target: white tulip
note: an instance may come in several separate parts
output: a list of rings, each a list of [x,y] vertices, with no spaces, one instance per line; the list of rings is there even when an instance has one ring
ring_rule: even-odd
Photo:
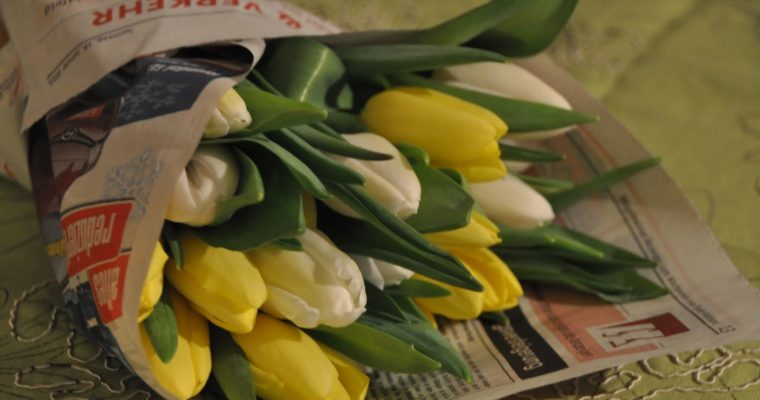
[[[380,260],[374,258],[356,255],[352,255],[352,257],[357,264],[363,275],[366,280],[379,289],[383,289],[388,286],[398,285],[403,281],[412,277],[414,272],[405,268]]]
[[[433,78],[438,81],[464,89],[476,91],[497,96],[539,103],[565,109],[571,109],[569,102],[560,94],[550,86],[534,75],[520,66],[511,63],[483,62],[449,67],[438,70],[434,73]],[[510,135],[511,139],[526,139],[530,140],[543,139],[560,135],[572,129],[573,126],[549,130],[522,133]]]
[[[204,146],[199,147],[177,181],[167,211],[166,219],[175,222],[195,226],[203,226],[212,223],[215,217],[218,205],[235,194],[239,181],[239,173],[237,161],[233,153],[224,146]]]
[[[268,297],[262,308],[275,317],[288,319],[298,326],[304,328],[314,328],[320,325],[336,327],[344,327],[356,321],[365,310],[366,296],[362,274],[354,261],[317,232],[307,228],[298,238],[303,245],[305,251],[292,251],[270,244],[252,250],[247,253],[248,257],[258,268],[267,287]]]
[[[222,97],[212,113],[205,129],[203,137],[207,139],[219,138],[246,128],[251,123],[252,118],[244,101],[234,89],[229,89]]]
[[[401,218],[406,218],[417,213],[419,206],[422,192],[420,183],[415,173],[404,156],[399,152],[393,144],[381,136],[371,133],[360,133],[358,134],[342,135],[348,142],[356,146],[393,156],[391,160],[375,161],[362,160],[334,155],[330,156],[343,165],[352,169],[363,177],[365,181],[364,188],[372,197],[393,213]],[[325,203],[336,212],[354,218],[361,218],[358,214],[344,203],[338,200],[330,200]]]
[[[527,184],[512,175],[508,175],[499,180],[482,183],[471,183],[471,190],[477,203],[481,206],[487,216],[494,221],[512,228],[525,229],[538,227],[550,222],[554,219],[555,215],[549,202],[539,193]]]

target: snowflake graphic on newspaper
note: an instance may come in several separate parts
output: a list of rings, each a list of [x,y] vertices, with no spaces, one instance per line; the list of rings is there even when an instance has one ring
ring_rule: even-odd
[[[125,98],[124,102],[119,114],[119,125],[150,118],[173,111],[181,101],[183,92],[188,85],[186,83],[174,82],[167,82],[153,79],[149,79],[135,85],[129,92]]]
[[[114,199],[123,199],[127,198],[134,199],[135,206],[131,213],[130,218],[137,218],[143,215],[145,212],[151,188],[154,182],[161,173],[163,167],[152,149],[148,149],[134,158],[128,163],[124,165],[115,167],[108,172],[103,192],[104,197]]]

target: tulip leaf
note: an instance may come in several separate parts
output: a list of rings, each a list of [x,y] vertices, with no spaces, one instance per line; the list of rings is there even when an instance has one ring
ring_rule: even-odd
[[[237,251],[246,251],[274,240],[293,238],[303,233],[305,229],[305,219],[303,211],[303,201],[300,184],[286,168],[274,160],[273,156],[267,152],[261,151],[253,157],[269,166],[262,174],[264,180],[266,195],[263,202],[239,210],[234,217],[225,223],[217,226],[198,228],[193,231],[211,246],[221,247]]]
[[[334,48],[336,52],[344,62],[349,75],[371,75],[431,70],[448,66],[488,61],[503,62],[507,60],[504,56],[492,52],[464,47],[416,44],[392,44],[390,45],[365,45],[338,47]]]
[[[544,196],[547,196],[571,189],[575,187],[575,183],[571,181],[548,178],[531,176],[513,173],[512,174],[530,186]]]
[[[623,181],[649,168],[659,165],[661,160],[658,158],[644,160],[611,170],[588,181],[577,185],[571,189],[547,196],[547,199],[551,204],[555,212],[559,212],[567,208],[585,198],[593,194],[606,189],[615,184]]]
[[[527,281],[544,283],[568,287],[584,292],[591,293],[608,302],[619,303],[649,299],[665,295],[669,293],[667,289],[646,278],[639,274],[633,269],[598,270],[590,271],[586,268],[582,268],[572,263],[558,259],[544,256],[531,256],[527,257],[518,256],[504,258],[520,281]]]
[[[326,156],[320,151],[316,149],[292,131],[283,128],[283,130],[269,133],[267,136],[297,157],[307,165],[321,179],[327,180],[339,183],[356,184],[363,184],[364,180],[362,176],[353,170]]]
[[[490,110],[508,123],[510,134],[514,135],[518,133],[553,129],[597,121],[597,117],[574,111],[538,103],[508,98],[460,88],[410,74],[395,74],[389,77],[393,83],[397,85],[425,87],[439,91],[479,105]]]
[[[407,223],[419,232],[427,233],[451,230],[466,226],[469,222],[475,201],[463,188],[443,173],[434,168],[419,162],[413,162],[412,167],[420,182],[422,189],[421,201],[417,213],[406,219]]]
[[[227,138],[256,135],[255,134],[279,129],[322,121],[328,117],[325,109],[309,103],[294,100],[264,91],[252,85],[244,85],[234,88],[243,99],[252,118],[252,122],[248,127],[229,136]]]
[[[285,96],[300,101],[322,106],[345,107],[350,107],[353,101],[351,91],[345,78],[345,68],[341,60],[329,46],[311,38],[300,37],[274,40],[267,43],[267,50],[263,59],[256,67],[259,73]]]
[[[212,325],[210,331],[210,338],[212,362],[212,374],[219,385],[226,398],[230,400],[256,400],[256,394],[251,367],[244,352],[231,337],[229,333]]]
[[[467,45],[490,50],[512,57],[522,57],[534,55],[547,48],[562,30],[572,14],[578,0],[501,0],[500,3],[512,3],[512,6],[519,9],[504,19],[496,26],[473,39]]]
[[[178,347],[178,330],[176,317],[171,302],[167,287],[165,286],[158,302],[149,316],[143,321],[143,325],[149,338],[155,352],[161,361],[165,364],[169,363],[175,355]]]
[[[293,175],[298,182],[311,194],[315,197],[324,200],[332,198],[323,183],[320,179],[303,161],[275,142],[265,137],[259,136],[249,138],[250,142],[257,144],[269,151],[279,159],[282,163]]]
[[[509,318],[504,311],[500,311],[496,312],[485,312],[481,313],[478,319],[482,321],[485,321],[502,325],[509,322]]]
[[[630,267],[635,268],[654,267],[656,263],[624,249],[610,244],[573,230],[557,226],[548,226],[527,230],[521,230],[500,226],[501,243],[491,249],[502,255],[543,254],[594,265],[613,267]]]
[[[554,162],[566,159],[564,155],[527,148],[500,143],[499,145],[501,152],[501,159],[512,161],[535,162]]]
[[[356,322],[344,328],[337,328],[322,326],[312,330],[308,330],[309,334],[318,341],[334,349],[357,362],[372,368],[384,371],[402,373],[422,373],[434,371],[441,368],[441,363],[417,350],[415,346],[362,322]]]
[[[430,157],[428,153],[423,149],[419,147],[411,145],[405,144],[395,144],[395,146],[407,159],[411,163],[418,163],[428,165],[430,164]]]
[[[342,137],[336,138],[316,128],[306,125],[290,128],[295,134],[315,148],[325,152],[346,157],[365,160],[372,160],[376,161],[393,159],[393,156],[362,148],[354,145],[346,141]]]
[[[238,162],[239,170],[239,184],[234,196],[224,201],[217,206],[215,218],[211,225],[218,225],[227,221],[240,209],[251,205],[260,203],[264,198],[264,185],[258,168],[251,158],[243,152],[233,146],[232,148]]]
[[[272,243],[277,246],[285,250],[302,252],[304,251],[304,247],[300,240],[296,238],[287,238],[285,239],[278,239],[273,241]]]
[[[337,110],[331,110],[328,114],[327,120],[324,122],[334,130],[345,134],[350,133],[358,133],[369,132],[368,128],[357,115],[349,112]]]
[[[168,254],[178,269],[182,270],[184,263],[184,258],[181,243],[176,234],[176,225],[165,219],[161,236],[163,248]]]
[[[441,369],[468,382],[472,381],[471,373],[468,366],[451,344],[439,331],[430,325],[427,321],[414,323],[398,323],[390,322],[368,315],[363,315],[359,321],[373,327],[413,345],[417,350],[431,358],[441,363]]]
[[[383,290],[387,293],[394,295],[400,295],[414,297],[444,297],[450,295],[450,291],[442,287],[429,282],[417,279],[406,279],[398,285],[387,287]]]
[[[525,6],[525,2],[510,0],[493,0],[483,5],[433,27],[418,32],[405,42],[409,43],[424,44],[453,45],[460,45],[469,41],[488,30],[496,27],[505,20],[519,12]]]
[[[423,322],[432,325],[431,321],[429,321],[427,317],[414,302],[411,297],[404,295],[395,295],[391,294],[391,297],[399,308],[410,322]]]
[[[399,307],[391,296],[365,280],[365,291],[367,298],[366,313],[369,315],[374,315],[389,320],[399,322],[409,322],[404,313]]]
[[[363,220],[342,217],[334,213],[327,212],[323,214],[331,217],[329,221],[320,214],[320,227],[334,241],[347,252],[381,259],[410,269],[421,274],[452,285],[476,291],[482,290],[482,286],[456,258],[427,241],[422,235],[370,197],[363,189],[347,185],[329,184],[331,192],[360,215]]]

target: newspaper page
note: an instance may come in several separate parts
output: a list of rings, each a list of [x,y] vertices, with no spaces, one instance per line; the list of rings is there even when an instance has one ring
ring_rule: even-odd
[[[445,374],[428,374],[421,377],[374,372],[370,396],[377,399],[494,399],[612,367],[664,354],[704,347],[712,347],[760,337],[760,320],[756,317],[760,304],[760,293],[740,275],[686,197],[661,167],[647,171],[575,206],[560,215],[560,223],[639,253],[659,263],[654,270],[641,272],[670,290],[671,294],[657,299],[621,304],[605,303],[593,296],[550,286],[525,285],[526,294],[518,309],[508,311],[509,323],[503,324],[475,320],[444,325],[445,334],[467,361],[473,372],[473,384],[467,384]],[[544,57],[537,57],[521,63],[563,94],[575,108],[601,116],[601,121],[581,127],[572,134],[546,142],[548,150],[567,155],[567,161],[546,167],[545,175],[582,181],[616,167],[651,157],[641,144],[567,74]]]

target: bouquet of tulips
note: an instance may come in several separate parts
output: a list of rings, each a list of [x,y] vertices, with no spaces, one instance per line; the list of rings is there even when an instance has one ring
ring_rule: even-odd
[[[563,134],[578,124],[593,122],[596,118],[573,110],[561,95],[520,66],[509,63],[503,54],[520,56],[545,47],[568,17],[566,4],[553,12],[565,15],[545,37],[511,46],[489,39],[497,26],[508,30],[521,10],[508,1],[494,1],[434,28],[413,34],[398,44],[331,46],[312,38],[291,38],[268,41],[266,53],[249,77],[224,95],[210,115],[201,143],[174,188],[160,244],[156,245],[140,302],[140,333],[153,373],[165,390],[180,398],[194,397],[204,389],[231,399],[362,399],[370,383],[365,368],[402,373],[421,373],[440,370],[470,381],[468,366],[437,328],[437,319],[505,318],[503,311],[516,306],[523,292],[519,281],[544,282],[592,293],[608,301],[629,301],[663,295],[666,290],[636,273],[635,268],[653,266],[649,260],[580,233],[552,224],[556,213],[585,197],[658,163],[653,159],[626,166],[581,184],[523,174],[532,163],[561,161],[564,156],[537,149],[540,140]],[[462,47],[466,41],[485,48]]]

